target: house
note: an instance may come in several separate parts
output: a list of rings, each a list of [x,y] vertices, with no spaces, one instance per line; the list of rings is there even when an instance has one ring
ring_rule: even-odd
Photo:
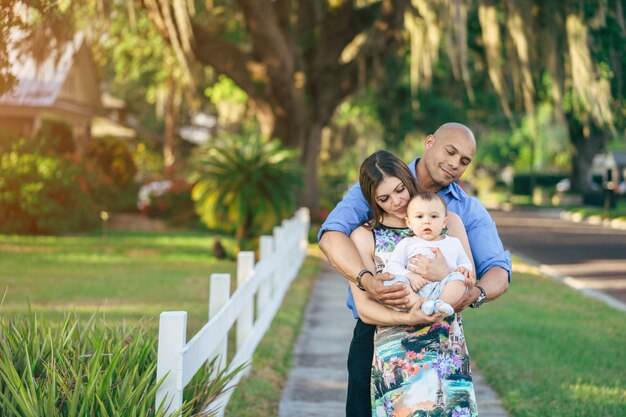
[[[26,136],[31,136],[37,133],[44,121],[67,123],[71,128],[75,139],[80,143],[91,138],[91,119],[102,112],[98,77],[95,64],[83,36],[77,35],[73,41],[67,43],[57,57],[50,56],[43,62],[38,64],[32,57],[19,58],[16,51],[10,52],[11,71],[18,81],[14,88],[0,97],[0,124],[3,130]]]
[[[117,117],[125,108],[123,101],[101,94],[100,85],[96,66],[89,47],[82,34],[77,34],[72,41],[66,44],[56,57],[51,56],[38,65],[32,57],[19,58],[16,50],[10,52],[11,71],[18,81],[17,85],[10,91],[0,96],[0,128],[5,132],[29,137],[37,133],[44,122],[53,124],[58,123],[70,126],[76,145],[80,148],[93,137],[111,135],[119,137],[134,137],[134,131],[125,126]]]

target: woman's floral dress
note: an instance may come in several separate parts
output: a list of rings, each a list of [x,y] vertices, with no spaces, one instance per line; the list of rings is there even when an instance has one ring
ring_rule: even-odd
[[[431,416],[473,417],[478,415],[470,368],[470,359],[465,343],[461,315],[455,314],[442,321],[429,325],[405,326],[378,326],[374,341],[374,354],[371,380],[372,416],[398,417]],[[375,243],[375,261],[378,273],[382,270],[390,254],[401,239],[411,234],[411,230],[404,228],[392,228],[379,224],[373,231]]]

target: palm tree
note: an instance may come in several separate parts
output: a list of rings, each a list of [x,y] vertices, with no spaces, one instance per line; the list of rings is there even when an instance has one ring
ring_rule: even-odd
[[[222,137],[197,149],[192,160],[193,172],[191,179],[195,184],[192,190],[192,197],[201,220],[210,228],[225,228],[236,232],[236,237],[241,243],[250,238],[256,237],[271,228],[294,211],[297,189],[302,183],[301,169],[297,162],[297,152],[283,147],[279,141],[263,139],[260,134],[253,134],[249,136],[224,133]]]

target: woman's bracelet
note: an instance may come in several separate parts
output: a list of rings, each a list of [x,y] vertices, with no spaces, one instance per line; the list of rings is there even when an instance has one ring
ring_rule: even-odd
[[[363,291],[366,291],[361,282],[361,280],[364,274],[368,273],[373,276],[375,275],[369,270],[370,269],[365,268],[358,273],[355,279],[355,283],[357,287],[358,288]]]

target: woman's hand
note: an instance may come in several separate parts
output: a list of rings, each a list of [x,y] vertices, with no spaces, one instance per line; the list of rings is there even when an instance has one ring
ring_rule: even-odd
[[[375,300],[383,304],[391,307],[404,308],[410,303],[410,297],[411,292],[409,287],[405,284],[401,283],[396,283],[390,286],[385,286],[383,282],[393,279],[394,275],[387,273],[383,273],[373,276],[366,273],[361,280],[362,285],[366,290],[370,299]]]
[[[421,309],[421,305],[426,300],[423,298],[418,296],[420,299],[420,301],[415,303],[412,307],[407,314],[407,325],[414,325],[432,323],[438,321],[442,319],[441,314],[435,313],[429,316],[424,313]]]
[[[434,258],[430,259],[423,255],[416,255],[409,259],[408,262],[407,269],[417,274],[430,281],[440,281],[448,275],[450,271],[446,264],[445,260],[439,248],[430,248],[434,255]]]

